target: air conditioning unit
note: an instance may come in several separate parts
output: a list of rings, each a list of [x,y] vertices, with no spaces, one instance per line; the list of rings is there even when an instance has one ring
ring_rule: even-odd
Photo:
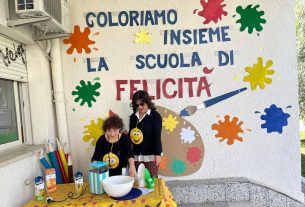
[[[23,22],[28,19],[31,23],[33,25],[39,29],[44,35],[61,34],[66,33],[64,34],[70,33],[70,25],[68,8],[67,4],[67,0],[7,0],[10,8],[10,14],[14,8],[14,16],[17,16],[18,19],[22,19]]]

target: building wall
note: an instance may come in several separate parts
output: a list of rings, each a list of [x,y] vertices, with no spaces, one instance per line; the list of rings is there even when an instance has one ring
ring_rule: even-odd
[[[75,168],[86,173],[94,148],[95,142],[103,132],[99,129],[103,120],[113,112],[120,115],[128,127],[128,117],[131,113],[130,102],[130,94],[139,89],[147,88],[163,118],[163,129],[162,136],[164,159],[161,163],[160,174],[167,180],[182,180],[232,177],[248,177],[302,201],[303,199],[300,188],[300,163],[298,126],[297,75],[293,2],[288,0],[280,1],[246,1],[236,0],[220,3],[209,1],[203,11],[203,5],[206,1],[182,1],[124,1],[118,0],[110,2],[93,0],[88,3],[78,0],[69,1],[72,35],[62,42],[63,54],[63,69],[71,151]],[[206,101],[238,89],[245,90],[209,107],[197,110],[192,116],[181,116],[184,108],[191,105],[197,106]],[[156,10],[169,16],[156,22],[153,15]],[[169,42],[180,31],[183,35],[180,44]],[[162,63],[165,59],[172,62],[164,67],[155,65],[159,54]],[[213,41],[209,40],[209,33],[219,33],[220,39],[212,35]],[[122,24],[117,24],[119,17]],[[139,35],[144,35],[142,40]]]
[[[32,36],[31,25],[9,28],[6,25],[5,4],[3,0],[1,0],[0,3],[0,23],[1,33],[2,33],[25,44],[26,44],[26,49],[28,76],[28,82],[22,86],[27,89],[25,92],[24,97],[28,98],[28,102],[24,103],[27,116],[26,119],[26,129],[27,133],[25,137],[25,142],[31,144],[43,144],[45,140],[51,139],[49,140],[54,142],[56,133],[54,109],[52,95],[51,73],[48,58],[44,55],[43,48],[41,49],[38,44],[32,40]],[[1,157],[6,156],[6,160],[0,159],[0,173],[1,177],[0,182],[1,206],[17,207],[21,206],[34,197],[34,178],[39,175],[42,175],[42,170],[38,158],[38,151],[22,147],[14,149],[9,152],[5,152],[1,151]],[[25,152],[20,153],[20,149]]]
[[[5,166],[5,167],[0,168],[0,173],[1,177],[0,182],[1,184],[0,191],[2,195],[1,198],[1,205],[9,207],[19,207],[23,205],[30,200],[33,199],[34,193],[34,182],[35,177],[42,174],[36,153],[13,163]],[[27,181],[28,185],[25,184]]]
[[[289,195],[299,200],[303,200],[300,187],[300,166],[298,124],[297,83],[293,6],[293,2],[287,0],[267,2],[256,1],[246,2],[239,0],[225,1],[224,13],[213,21],[203,23],[208,15],[200,16],[202,8],[199,0],[186,3],[181,1],[141,1],[135,0],[106,2],[94,0],[87,4],[79,0],[69,1],[71,28],[79,24],[82,33],[87,25],[85,16],[89,12],[112,12],[114,22],[120,12],[155,10],[176,11],[178,19],[175,23],[163,25],[160,20],[157,25],[151,25],[151,19],[146,26],[110,26],[100,27],[96,21],[89,34],[84,33],[76,38],[86,50],[67,52],[71,44],[62,42],[62,60],[71,152],[75,169],[85,173],[94,149],[94,143],[102,133],[99,129],[103,120],[109,115],[110,110],[120,115],[128,127],[128,117],[131,113],[129,96],[131,88],[143,89],[143,84],[147,83],[150,95],[159,96],[154,100],[164,119],[163,138],[164,158],[160,172],[166,180],[180,180],[232,177],[245,177],[253,179]],[[32,135],[26,138],[29,143],[38,144],[49,138],[53,141],[56,133],[51,91],[52,87],[48,60],[35,42],[31,41],[31,31],[28,27],[6,28],[5,33],[27,44],[27,53],[29,77],[29,92]],[[0,167],[1,183],[0,192],[5,206],[19,206],[33,197],[33,186],[24,184],[26,180],[31,179],[40,174],[39,163],[35,153],[19,161]],[[200,28],[222,28],[227,35],[224,40],[207,43],[171,45],[164,43],[165,30],[194,30],[198,32]],[[151,55],[155,56],[175,53],[184,57],[184,63],[176,68],[171,67],[148,69],[146,64],[142,70],[136,68],[137,62],[136,57]],[[267,21],[250,34],[249,30],[240,31],[241,25],[235,22],[242,16],[235,10],[239,5],[244,9],[251,4],[260,6],[255,11],[265,11],[261,18]],[[262,65],[271,64],[267,69],[276,72],[265,76],[273,79],[270,84],[264,83],[262,87],[251,88],[250,83],[243,80],[248,74],[245,67],[254,67],[259,57],[263,58]],[[198,105],[202,102],[245,87],[245,91],[186,117],[180,117],[179,113],[189,105]],[[72,94],[83,80],[97,87],[96,102],[91,101],[92,106],[75,100],[77,96]],[[235,135],[241,137],[242,141],[235,136],[222,137],[221,125],[227,115],[231,118],[226,123],[237,130]],[[141,28],[149,33],[151,43],[143,44],[135,43]],[[219,64],[221,51],[233,55],[232,64],[224,65]],[[6,26],[6,18],[1,11],[0,24]],[[268,118],[268,125],[264,127],[264,117]],[[86,46],[88,41],[87,37],[95,43]],[[208,10],[218,5],[209,4]],[[237,124],[231,120],[237,116]],[[224,138],[230,138],[234,143],[229,142]],[[4,6],[4,1],[0,0],[0,4]],[[149,63],[155,62],[151,57]],[[119,94],[119,86],[123,89]],[[278,118],[272,119],[272,114]]]

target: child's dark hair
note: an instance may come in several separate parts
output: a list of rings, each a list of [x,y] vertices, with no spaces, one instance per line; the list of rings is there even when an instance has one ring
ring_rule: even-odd
[[[134,112],[138,111],[137,110],[137,100],[141,100],[142,102],[147,104],[149,109],[156,109],[153,102],[151,100],[149,95],[146,91],[142,90],[140,90],[135,93],[134,94],[132,98],[132,100],[131,107],[132,107]]]
[[[119,116],[115,115],[114,115],[110,117],[105,120],[103,125],[102,128],[104,132],[105,132],[111,129],[120,129],[122,131],[124,127],[123,121]]]

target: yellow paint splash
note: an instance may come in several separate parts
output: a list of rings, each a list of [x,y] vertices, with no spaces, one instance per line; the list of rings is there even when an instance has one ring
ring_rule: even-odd
[[[93,122],[95,121],[93,120],[92,119],[90,125],[86,125],[83,127],[88,129],[82,133],[84,134],[83,138],[83,141],[88,142],[92,139],[91,144],[91,145],[96,146],[96,143],[100,136],[104,134],[104,131],[102,130],[102,126],[104,122],[104,120],[100,118],[99,117],[97,123]]]
[[[268,60],[266,63],[266,66],[263,65],[263,58],[259,56],[257,64],[254,64],[253,67],[246,67],[245,70],[246,71],[250,74],[246,76],[243,78],[244,82],[250,82],[251,88],[251,90],[256,90],[257,86],[258,86],[262,89],[266,88],[265,87],[265,82],[266,84],[270,84],[272,83],[272,79],[265,76],[270,75],[271,75],[275,73],[276,72],[272,69],[269,70],[269,68],[273,65],[273,61],[272,60]]]
[[[164,126],[166,130],[171,131],[169,132],[173,132],[173,131],[177,126],[179,123],[180,122],[176,120],[177,118],[178,117],[173,117],[172,114],[169,114],[168,117],[164,117],[163,119],[162,126]]]
[[[136,39],[135,38],[135,43],[148,44],[152,43],[151,42],[151,38],[149,34],[148,30],[145,30],[145,31],[141,28],[140,27],[140,31],[139,33],[135,33]]]

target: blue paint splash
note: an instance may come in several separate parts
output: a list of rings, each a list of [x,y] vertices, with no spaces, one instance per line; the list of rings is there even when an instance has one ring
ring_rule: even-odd
[[[261,115],[261,119],[266,121],[265,122],[265,123],[261,125],[261,128],[266,128],[268,133],[275,132],[277,132],[281,134],[283,131],[283,127],[288,125],[288,118],[291,116],[288,114],[283,112],[282,108],[278,108],[275,104],[273,104],[269,107],[271,108],[267,108],[263,111],[267,114],[263,115]]]

